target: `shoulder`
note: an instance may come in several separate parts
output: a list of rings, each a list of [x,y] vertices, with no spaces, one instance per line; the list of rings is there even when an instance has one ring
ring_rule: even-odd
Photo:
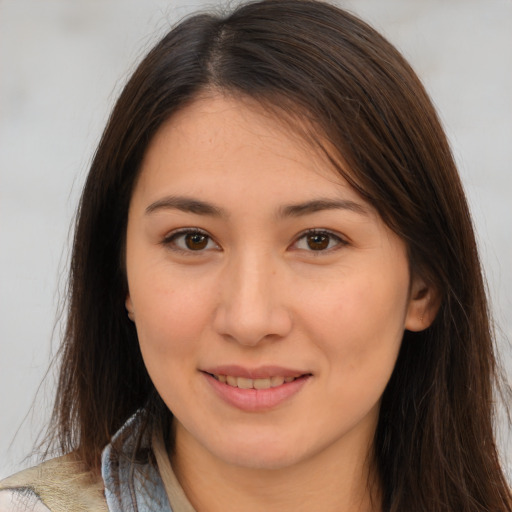
[[[79,462],[73,454],[50,460],[32,468],[20,472],[0,482],[0,512],[13,512],[33,510],[37,512],[57,512],[70,510],[83,511],[108,511],[104,495],[103,482],[101,476],[94,476],[84,468],[83,464]]]

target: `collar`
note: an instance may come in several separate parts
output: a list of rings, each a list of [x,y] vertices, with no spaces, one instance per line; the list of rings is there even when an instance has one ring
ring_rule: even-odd
[[[108,506],[109,512],[124,512],[129,511],[148,512],[157,510],[163,512],[195,512],[180,485],[173,471],[167,454],[165,450],[162,433],[158,432],[152,434],[142,432],[143,412],[139,411],[128,420],[114,436],[111,443],[107,445],[102,454],[102,475],[105,487],[105,495]]]

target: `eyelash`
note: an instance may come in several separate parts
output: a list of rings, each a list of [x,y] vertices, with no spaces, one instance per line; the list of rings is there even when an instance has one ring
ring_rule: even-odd
[[[199,254],[207,250],[210,243],[215,244],[216,249],[220,249],[218,244],[214,240],[207,232],[198,228],[185,228],[171,233],[162,240],[162,245],[169,247],[172,250],[183,254],[190,255]],[[323,253],[334,251],[348,244],[348,242],[336,234],[328,230],[322,229],[308,229],[297,237],[290,247],[294,247],[298,250],[303,250],[311,253],[315,255],[319,255]],[[179,247],[175,242],[181,237],[185,237],[188,235],[193,236],[198,235],[206,239],[205,245],[195,250],[190,248]],[[327,247],[323,248],[313,249],[310,246],[309,249],[298,247],[300,241],[305,239],[307,244],[307,237],[318,236],[327,238]],[[336,242],[330,247],[332,241]]]
[[[308,251],[308,249],[302,249],[315,255],[319,255],[325,253],[337,250],[344,246],[348,245],[348,242],[338,235],[328,230],[322,229],[308,229],[308,230],[300,234],[292,245],[293,246],[297,246],[300,240],[307,240],[307,236],[323,236],[328,237],[328,247],[323,249],[319,249],[315,250],[310,247]],[[329,247],[331,241],[335,241],[335,246]]]
[[[167,247],[176,252],[187,255],[193,255],[202,253],[207,248],[210,243],[213,243],[218,248],[219,246],[207,232],[198,228],[185,228],[171,233],[165,237],[162,241],[162,245]],[[196,250],[188,248],[183,248],[178,246],[176,242],[180,237],[184,237],[188,235],[199,235],[207,239],[205,247]]]

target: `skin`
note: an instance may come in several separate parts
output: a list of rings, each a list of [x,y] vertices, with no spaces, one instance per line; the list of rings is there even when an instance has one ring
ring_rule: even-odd
[[[428,326],[434,315],[432,292],[419,277],[410,275],[405,243],[385,225],[379,215],[316,152],[254,103],[212,94],[193,103],[172,117],[158,132],[147,151],[130,205],[127,233],[126,262],[129,291],[125,305],[137,329],[143,358],[156,388],[175,417],[175,450],[172,456],[173,467],[189,499],[198,511],[255,510],[378,510],[378,485],[373,486],[373,506],[367,484],[372,469],[369,453],[376,426],[381,395],[391,375],[405,329],[419,330]],[[274,407],[255,411],[243,410],[224,401],[215,391],[203,370],[228,364],[250,369],[271,365],[299,371],[306,376],[300,389]],[[212,205],[213,211],[184,204],[176,202],[177,196]],[[312,201],[342,202],[335,208],[310,207]],[[303,233],[310,229],[320,230],[312,240]],[[189,232],[200,230],[199,239]],[[307,204],[309,208],[287,208]]]

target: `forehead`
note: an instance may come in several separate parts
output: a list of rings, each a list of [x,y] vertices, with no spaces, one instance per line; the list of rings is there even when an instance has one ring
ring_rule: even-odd
[[[316,131],[311,138],[313,128],[292,114],[278,118],[277,110],[269,110],[250,98],[236,99],[218,94],[200,98],[174,114],[159,130],[149,145],[142,163],[138,186],[147,187],[149,181],[155,182],[172,180],[176,184],[195,181],[195,188],[200,188],[226,180],[236,179],[245,181],[249,190],[253,182],[267,178],[270,170],[274,181],[284,180],[289,187],[299,193],[321,184],[324,192],[330,188],[334,194],[339,189],[350,189],[351,195],[357,195],[326,155],[323,146],[311,142],[319,137]]]

